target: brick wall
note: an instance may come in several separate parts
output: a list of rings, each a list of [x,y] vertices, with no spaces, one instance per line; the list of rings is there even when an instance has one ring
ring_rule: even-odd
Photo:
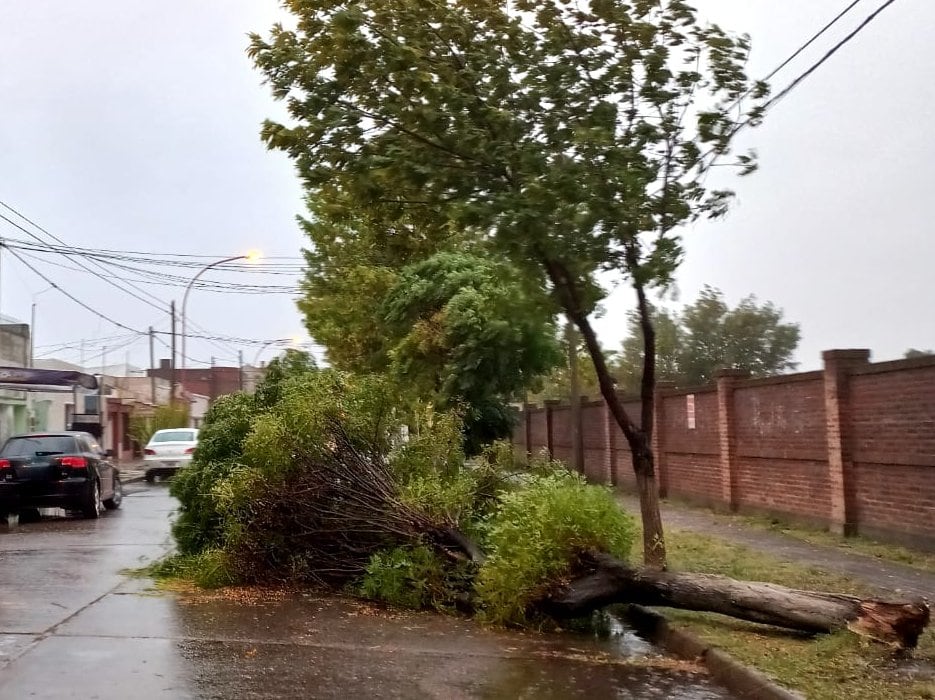
[[[745,379],[727,371],[714,386],[675,390],[660,387],[657,398],[655,446],[660,493],[727,509],[763,513],[821,524],[839,532],[862,533],[935,548],[935,357],[871,364],[868,351],[830,351],[824,354],[825,370],[758,380]],[[580,413],[581,463],[589,480],[632,488],[634,481],[627,442],[601,401],[583,401]],[[529,430],[531,452],[551,449],[552,456],[573,465],[573,429],[570,406],[554,404],[525,411],[515,441],[525,451],[525,434]],[[638,422],[640,403],[625,400],[626,411]]]

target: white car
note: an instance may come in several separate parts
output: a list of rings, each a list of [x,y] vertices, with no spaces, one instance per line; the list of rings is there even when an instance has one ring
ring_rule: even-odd
[[[188,464],[192,459],[198,440],[198,430],[192,428],[161,429],[154,433],[144,450],[145,475],[146,481],[153,483],[157,477],[168,477],[175,473],[179,468]]]

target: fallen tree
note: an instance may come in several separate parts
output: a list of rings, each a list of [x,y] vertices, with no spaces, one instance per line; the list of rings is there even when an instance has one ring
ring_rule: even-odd
[[[915,648],[920,635],[930,622],[930,610],[925,600],[903,601],[886,601],[839,594],[798,590],[769,583],[742,581],[715,575],[661,571],[650,568],[636,568],[606,554],[594,552],[585,557],[592,571],[572,581],[540,604],[546,613],[559,618],[579,617],[611,604],[626,603],[717,613],[743,620],[811,633],[824,633],[847,629],[859,635],[903,649]]]
[[[545,616],[557,619],[580,617],[612,603],[634,603],[710,612],[813,634],[843,629],[903,649],[913,648],[930,619],[925,601],[880,601],[830,593],[816,593],[716,576],[631,567],[626,561],[639,534],[633,518],[621,510],[609,488],[590,485],[560,464],[542,460],[528,468],[515,465],[508,444],[467,466],[461,446],[461,424],[456,415],[436,412],[407,443],[394,445],[390,387],[382,381],[320,370],[285,383],[273,405],[252,406],[242,398],[218,405],[203,428],[203,445],[172,490],[180,500],[181,517],[175,531],[181,554],[216,568],[210,578],[217,581],[306,583],[417,607],[472,610],[493,624],[535,625]]]

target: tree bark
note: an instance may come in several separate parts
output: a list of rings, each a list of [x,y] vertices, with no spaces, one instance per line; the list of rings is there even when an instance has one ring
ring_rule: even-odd
[[[577,617],[610,604],[630,603],[718,613],[743,620],[811,633],[826,633],[846,628],[855,633],[903,649],[913,649],[930,619],[930,610],[924,600],[906,601],[883,601],[838,594],[803,591],[767,583],[739,581],[725,577],[705,574],[667,572],[649,568],[637,569],[604,553],[590,554],[594,567],[592,573],[573,581],[562,590],[541,603],[542,610],[557,618]]]
[[[666,549],[663,534],[663,527],[659,505],[658,485],[655,476],[654,459],[651,451],[641,453],[633,452],[633,465],[640,506],[641,520],[643,527],[643,541],[644,563],[649,566],[659,569],[666,569]]]
[[[595,370],[601,394],[630,447],[639,494],[645,543],[650,543],[644,550],[644,560],[647,565],[663,569],[666,565],[666,551],[651,444],[653,407],[655,391],[655,336],[643,287],[639,283],[634,285],[637,292],[644,335],[644,369],[641,384],[641,425],[637,426],[625,410],[596,334],[582,305],[576,283],[569,271],[559,262],[543,256],[542,263],[568,317],[579,329]]]

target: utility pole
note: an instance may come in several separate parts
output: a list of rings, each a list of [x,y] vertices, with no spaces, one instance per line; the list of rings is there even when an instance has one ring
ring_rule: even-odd
[[[103,448],[105,441],[104,434],[105,432],[105,418],[106,412],[104,408],[105,396],[105,387],[106,379],[105,375],[106,367],[107,349],[105,345],[102,349],[101,370],[101,377],[99,385],[98,404],[100,431],[100,435],[98,439]]]
[[[156,389],[155,361],[154,340],[154,329],[150,325],[149,330],[150,373],[151,395],[151,403],[155,406],[157,402]]]
[[[584,473],[583,456],[583,448],[581,430],[581,399],[578,360],[578,334],[572,322],[568,321],[566,325],[566,343],[568,355],[570,386],[570,408],[572,455],[572,468],[576,471]]]
[[[171,360],[170,399],[170,405],[174,406],[176,397],[176,389],[178,378],[176,368],[176,309],[174,300],[170,303],[171,325]]]
[[[244,389],[244,367],[243,352],[241,349],[238,353],[239,371],[239,388],[242,392]]]
[[[216,358],[212,356],[211,358],[209,391],[210,395],[210,402],[213,403],[215,399],[216,395]]]
[[[29,360],[28,367],[33,368],[35,367],[34,361],[35,339],[36,309],[36,304],[34,301],[31,306],[31,315],[29,333],[30,331]]]

